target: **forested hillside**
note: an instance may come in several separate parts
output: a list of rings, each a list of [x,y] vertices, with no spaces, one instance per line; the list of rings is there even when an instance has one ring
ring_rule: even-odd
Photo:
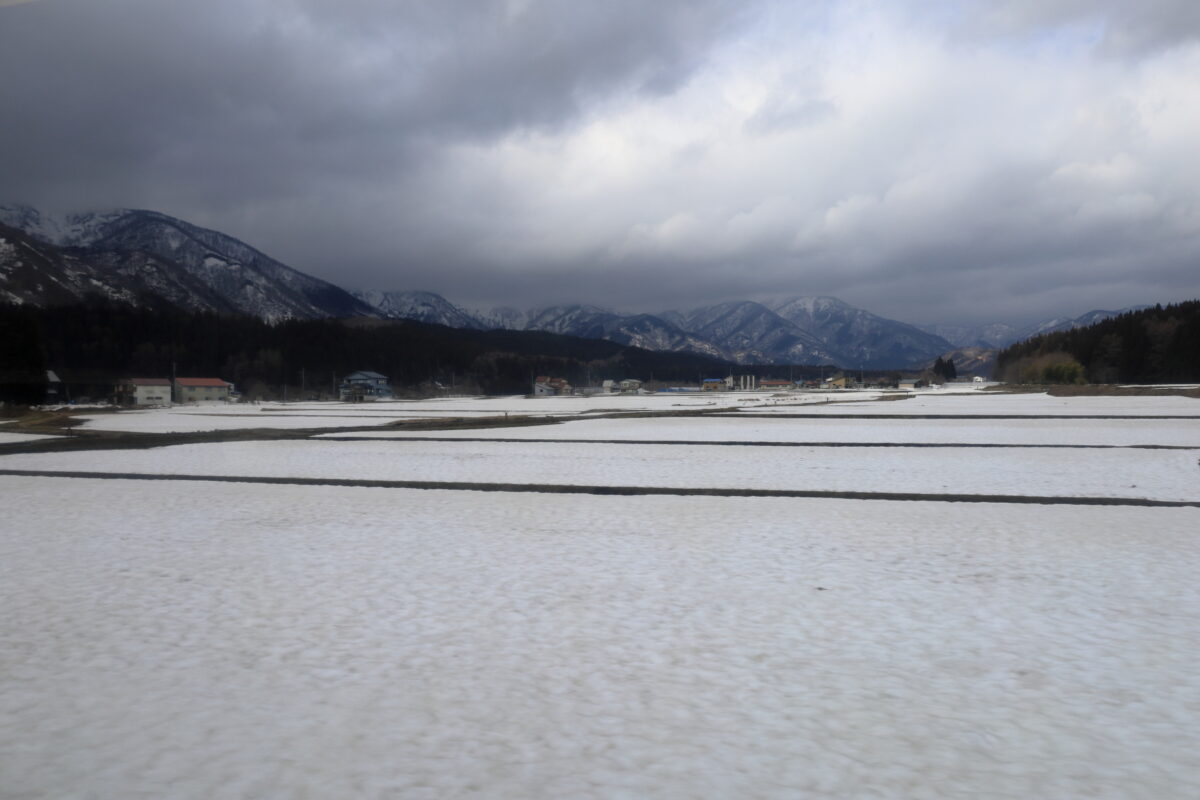
[[[1017,383],[1152,383],[1200,381],[1200,301],[1193,301],[1132,311],[1087,327],[1041,335],[1013,345],[1002,351],[997,358],[996,376],[1003,381]]]
[[[397,388],[455,387],[464,392],[525,393],[534,374],[558,375],[577,385],[612,378],[636,377],[695,382],[697,378],[724,375],[729,368],[721,362],[697,355],[653,352],[609,342],[536,332],[462,330],[408,321],[360,320],[291,320],[272,324],[254,317],[99,303],[41,309],[0,304],[0,379],[11,381],[53,370],[78,393],[101,394],[104,384],[123,377],[211,376],[230,380],[249,396],[281,396],[286,385],[291,396],[327,394],[336,380],[354,370],[369,369],[386,374]]]

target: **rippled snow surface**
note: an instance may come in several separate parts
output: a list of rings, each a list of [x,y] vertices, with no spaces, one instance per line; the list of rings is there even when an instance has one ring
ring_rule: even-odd
[[[1200,669],[1200,509],[666,496],[636,497],[0,476],[0,798],[1190,798],[1200,796]],[[0,468],[668,485],[925,490],[1200,498],[1200,449],[842,448],[518,442],[340,441],[327,439],[0,456]],[[1014,440],[1107,444],[1195,443],[1200,420],[1068,421],[830,421],[691,419],[603,420],[475,432],[486,437],[640,438],[727,441],[915,441],[928,436],[966,444]],[[1157,398],[1117,398],[1133,412],[1158,414]],[[492,413],[510,398],[453,408]],[[891,410],[913,400],[862,405]]]
[[[831,491],[1126,497],[1200,502],[1200,450],[904,448],[772,448],[749,446],[618,445],[585,443],[422,441],[325,441],[242,442],[162,447],[146,450],[103,451],[8,456],[0,466],[20,469],[77,470],[109,472],[490,483],[548,484]]]

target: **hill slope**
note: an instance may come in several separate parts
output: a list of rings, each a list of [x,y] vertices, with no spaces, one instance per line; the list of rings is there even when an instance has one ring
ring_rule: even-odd
[[[1031,383],[1043,382],[1146,383],[1200,381],[1200,299],[1182,303],[1127,312],[1089,326],[1043,334],[1006,348],[997,356],[997,374],[1004,381]]]
[[[7,292],[39,307],[93,294],[132,303],[149,291],[183,308],[240,312],[271,321],[293,318],[310,319],[374,314],[371,307],[338,287],[290,268],[235,238],[152,211],[136,210],[78,214],[56,219],[26,206],[1,206],[0,221],[24,234],[23,251],[27,253],[34,242],[40,259],[26,259],[20,288]],[[56,277],[49,282],[37,280],[32,273],[45,269]],[[17,270],[13,262],[19,255],[10,254],[4,263]]]

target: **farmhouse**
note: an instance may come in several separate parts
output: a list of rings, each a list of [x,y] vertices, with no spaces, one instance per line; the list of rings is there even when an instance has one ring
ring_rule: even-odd
[[[344,378],[339,386],[339,396],[342,401],[349,402],[360,402],[382,398],[391,398],[393,393],[387,377],[379,373],[367,370],[353,372]]]
[[[574,392],[572,386],[564,379],[545,376],[539,376],[534,379],[533,396],[551,396],[570,395]]]
[[[793,381],[782,379],[762,379],[759,383],[760,388],[766,390],[788,390],[796,387]]]
[[[170,405],[172,401],[172,391],[171,380],[164,378],[127,378],[117,384],[115,395],[117,405],[136,406],[147,406]]]
[[[217,401],[229,401],[232,392],[233,384],[218,378],[176,378],[174,384],[174,402],[179,403]]]

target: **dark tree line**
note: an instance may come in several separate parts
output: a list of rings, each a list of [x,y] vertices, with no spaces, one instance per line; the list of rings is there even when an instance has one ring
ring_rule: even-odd
[[[104,396],[106,386],[123,377],[220,376],[251,396],[280,397],[286,389],[290,397],[328,395],[339,380],[352,371],[370,369],[388,376],[395,387],[429,391],[442,387],[481,393],[528,393],[532,376],[542,374],[562,377],[576,385],[629,377],[686,382],[726,374],[729,365],[703,356],[654,352],[610,342],[539,332],[461,330],[409,321],[355,320],[291,320],[271,325],[255,317],[186,312],[168,308],[136,307],[98,302],[44,309],[0,305],[0,383],[13,386],[52,369],[79,394]],[[21,402],[10,389],[7,399]]]
[[[1010,346],[998,355],[996,375],[1004,381],[1027,383],[1152,383],[1200,381],[1200,300],[1129,312],[1084,328],[1045,334]]]
[[[957,379],[957,369],[952,358],[943,359],[940,355],[934,363],[931,369],[933,373],[946,381],[951,381]]]

